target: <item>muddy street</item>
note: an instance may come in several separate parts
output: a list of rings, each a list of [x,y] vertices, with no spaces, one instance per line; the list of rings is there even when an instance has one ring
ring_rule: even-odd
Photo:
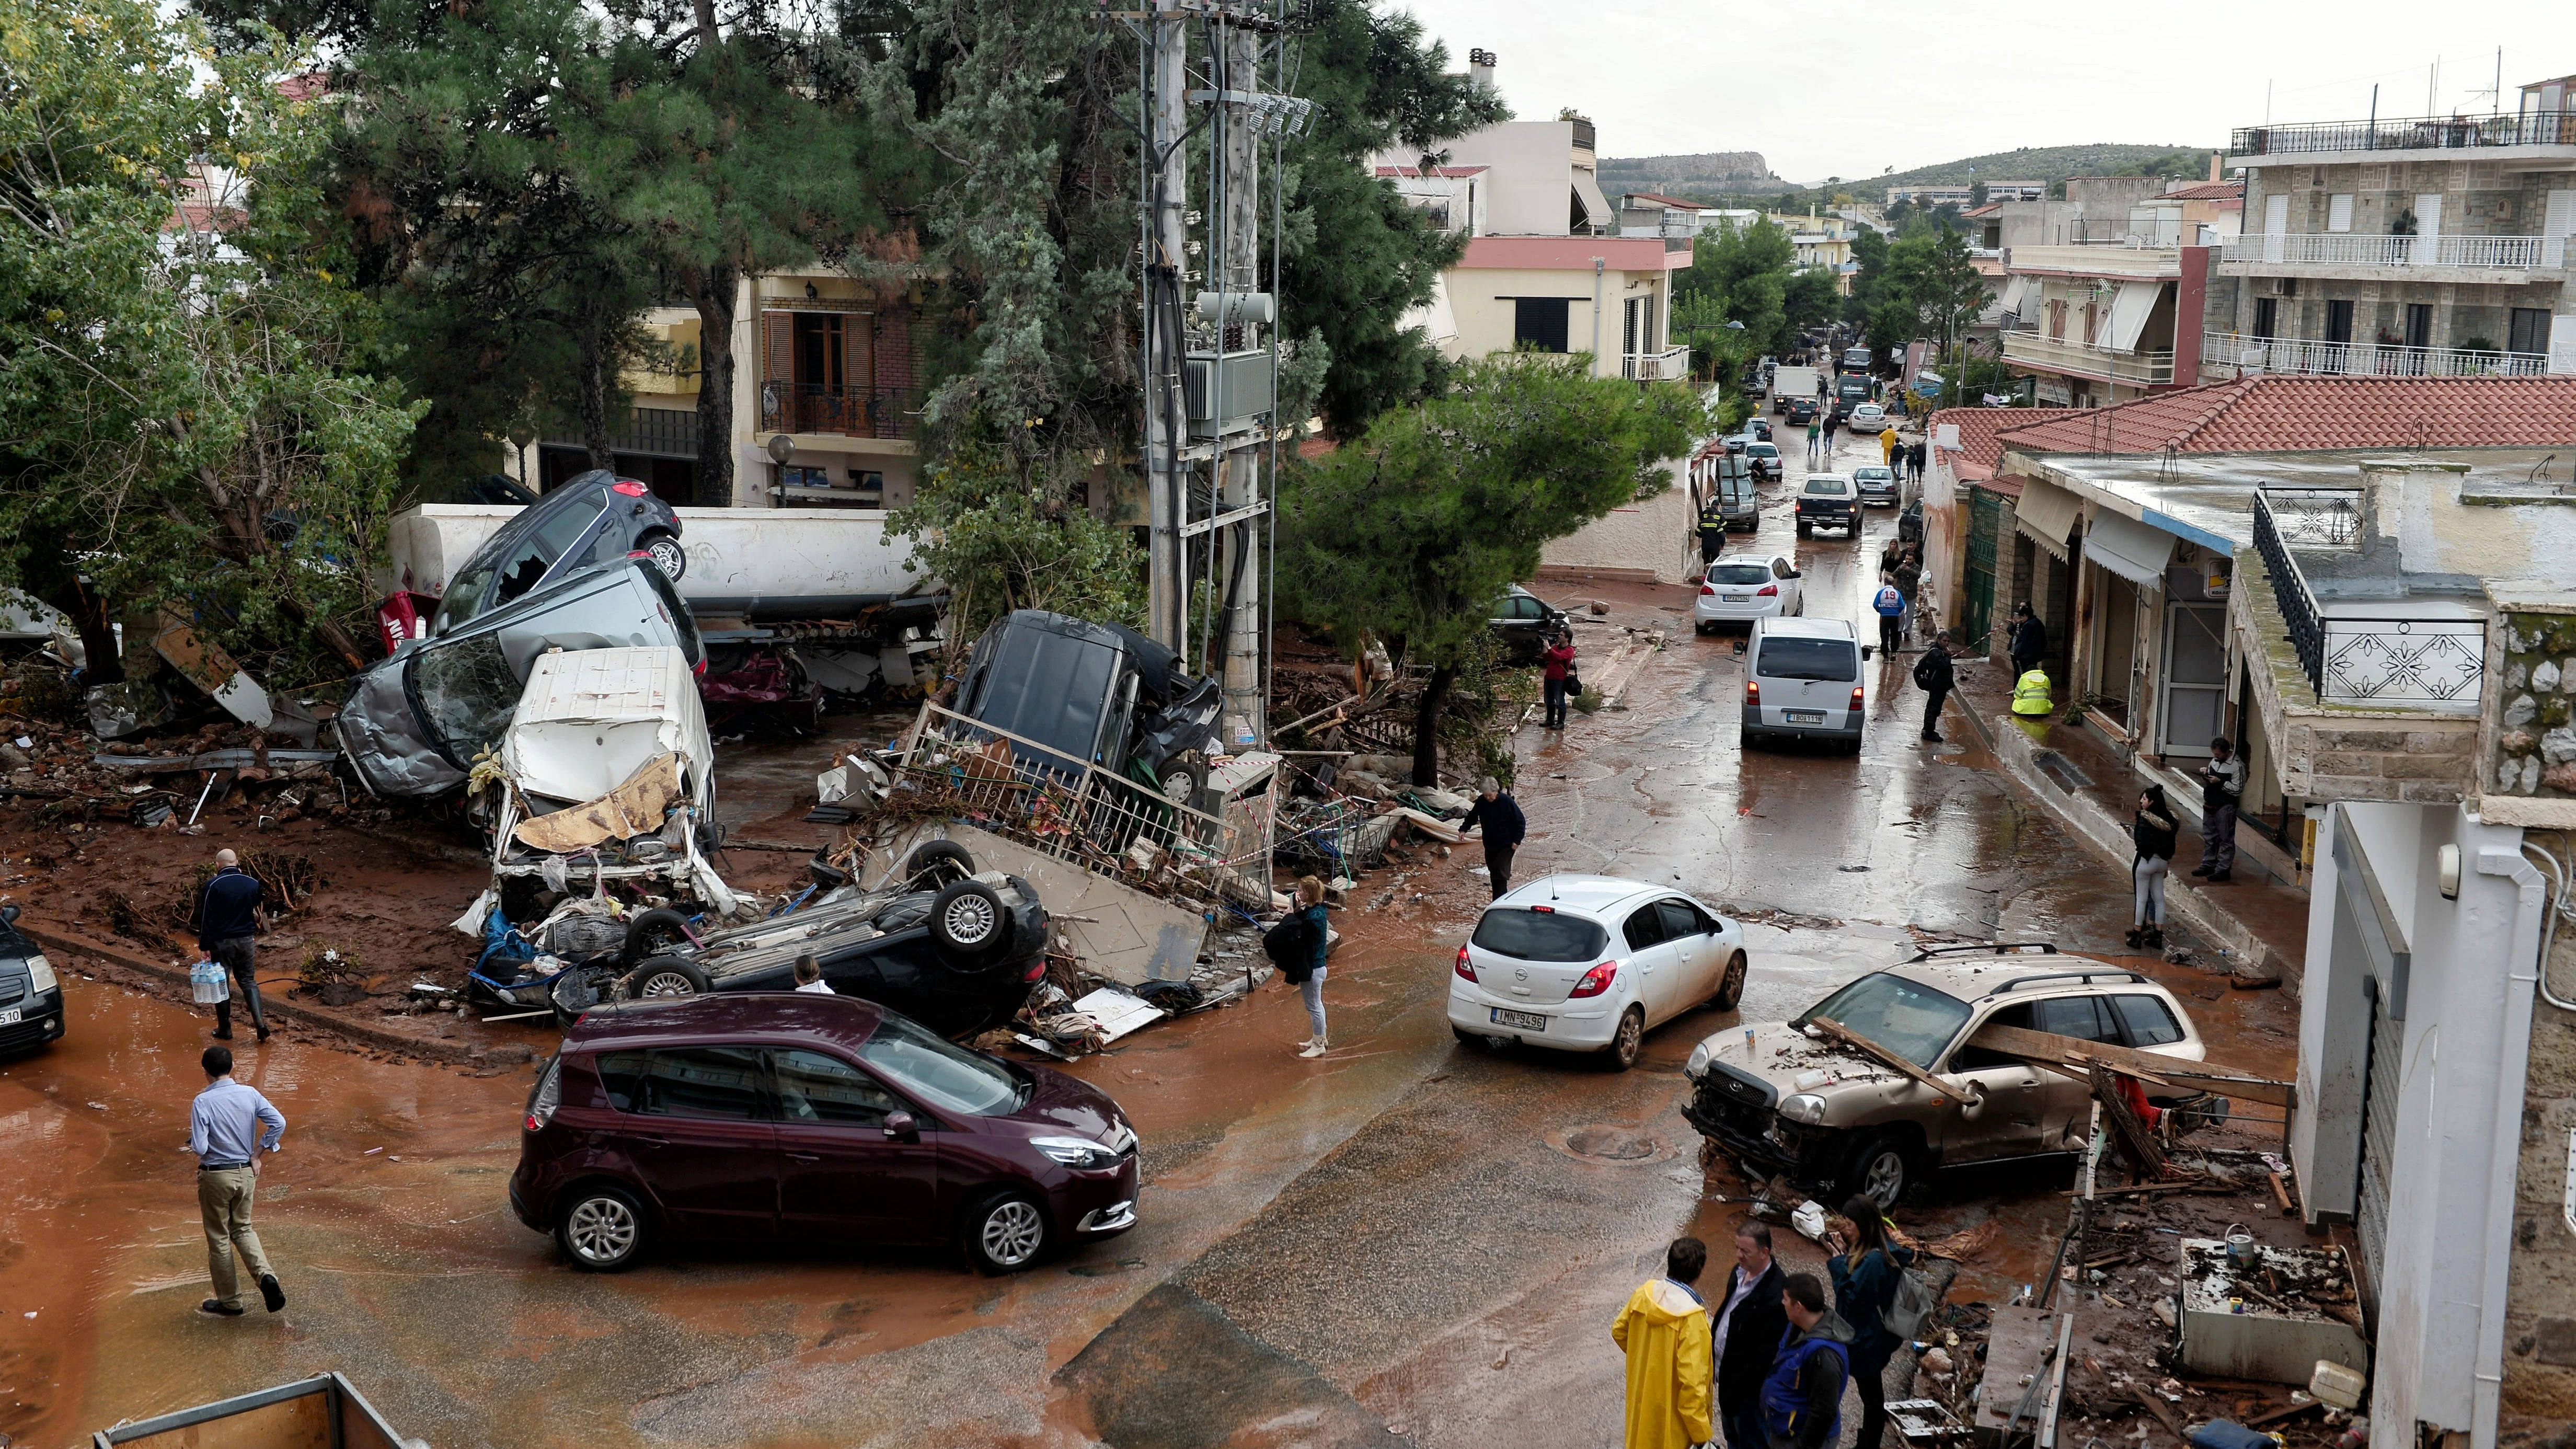
[[[1723,1242],[1747,1195],[1729,1163],[1703,1169],[1698,1136],[1680,1117],[1683,1059],[1706,1032],[1789,1014],[1929,941],[2040,940],[2116,952],[2128,909],[2125,881],[2019,802],[1955,709],[1943,745],[1921,744],[1910,657],[1870,664],[1871,725],[1860,757],[1735,747],[1743,671],[1727,636],[1694,637],[1686,589],[1541,583],[1550,597],[1612,600],[1610,623],[1577,625],[1586,650],[1620,623],[1669,630],[1616,709],[1577,718],[1562,736],[1522,729],[1519,797],[1531,821],[1517,876],[1596,871],[1672,883],[1743,919],[1751,969],[1739,1012],[1694,1012],[1653,1032],[1638,1070],[1460,1045],[1441,1014],[1451,961],[1486,894],[1469,850],[1373,872],[1345,915],[1327,989],[1335,1049],[1317,1061],[1294,1055],[1307,1024],[1293,990],[1273,982],[1246,1004],[1162,1023],[1068,1069],[1117,1097],[1145,1142],[1139,1226],[1013,1278],[980,1278],[946,1254],[857,1253],[834,1243],[660,1257],[622,1276],[577,1274],[503,1202],[534,1064],[387,1059],[312,1030],[241,1048],[240,1076],[278,1103],[290,1127],[258,1190],[259,1228],[291,1298],[285,1312],[226,1321],[196,1314],[206,1263],[182,1141],[209,1023],[168,990],[67,974],[72,1017],[63,1043],[0,1069],[0,1115],[19,1147],[0,1196],[0,1429],[14,1445],[73,1445],[99,1426],[337,1368],[399,1426],[433,1444],[1412,1444],[1501,1446],[1615,1442],[1622,1400],[1609,1317],[1677,1231]],[[2063,1168],[1953,1172],[1899,1220],[1927,1237],[1996,1222],[1995,1247],[1967,1266],[1952,1298],[1998,1302],[2040,1273],[2065,1213]],[[1729,540],[1729,556],[1787,555],[1804,574],[1808,613],[1860,620],[1892,512],[1873,509],[1863,539],[1795,539],[1784,502],[1802,474],[1794,446],[1757,535]],[[2122,957],[2167,982],[2233,1062],[2286,1068],[2296,1004],[2283,993],[2228,992],[2194,969]],[[804,842],[798,775],[783,758],[737,803],[736,837]],[[446,883],[398,908],[423,929],[456,907]],[[505,1037],[543,1058],[553,1039],[530,1024]],[[1816,1250],[1783,1233],[1784,1259],[1812,1268]]]

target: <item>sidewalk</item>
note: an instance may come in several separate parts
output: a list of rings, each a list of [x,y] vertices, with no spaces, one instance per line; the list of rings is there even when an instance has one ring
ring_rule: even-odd
[[[2276,848],[2248,849],[2256,834],[2240,823],[2238,857],[2228,883],[2212,885],[2189,874],[2201,859],[2198,797],[2175,772],[2121,759],[2115,744],[2095,726],[2013,716],[2009,709],[2011,681],[2006,668],[1979,658],[1957,666],[1959,704],[2015,781],[2107,860],[2125,871],[2135,855],[2127,834],[2138,794],[2148,782],[2163,784],[2180,817],[2181,833],[2166,893],[2172,913],[2207,937],[2234,975],[2298,985],[2307,946],[2309,896],[2279,873],[2286,859]]]

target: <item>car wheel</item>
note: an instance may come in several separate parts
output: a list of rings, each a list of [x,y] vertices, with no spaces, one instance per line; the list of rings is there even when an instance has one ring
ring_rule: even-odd
[[[620,956],[622,962],[629,965],[655,957],[695,948],[696,942],[688,927],[688,917],[680,911],[668,908],[656,908],[639,913],[628,926]]]
[[[686,551],[677,538],[668,533],[657,532],[645,536],[640,551],[669,579],[676,582],[684,576],[687,563]]]
[[[622,1189],[599,1184],[574,1193],[560,1215],[555,1238],[575,1268],[591,1272],[617,1272],[632,1266],[644,1250],[647,1234],[643,1213],[635,1198]]]
[[[1739,754],[1749,753],[1755,745],[1755,735],[1748,729],[1739,731]]]
[[[1631,1006],[1621,1017],[1612,1041],[1602,1053],[1604,1064],[1610,1071],[1625,1072],[1634,1066],[1642,1050],[1642,1040],[1645,1024],[1643,1006]]]
[[[1852,1193],[1868,1197],[1886,1210],[1893,1210],[1915,1184],[1915,1167],[1903,1145],[1894,1136],[1881,1136],[1868,1141],[1855,1153],[1846,1176],[1846,1184]]]
[[[1048,1232],[1045,1216],[1039,1205],[1025,1193],[1008,1192],[987,1200],[969,1215],[963,1241],[965,1253],[980,1271],[995,1276],[1023,1270],[1037,1261],[1047,1245]]]
[[[1796,536],[1802,539],[1812,537],[1812,526],[1809,520],[1801,518],[1796,521]]]
[[[1010,935],[1010,918],[997,892],[977,880],[956,881],[941,890],[931,906],[929,925],[933,939],[944,952],[966,962],[980,962],[998,954]]]
[[[1726,966],[1718,989],[1708,1002],[1712,1009],[1722,1011],[1734,1010],[1739,1003],[1748,971],[1748,961],[1745,953],[1739,949],[1731,957]]]
[[[956,843],[945,840],[931,840],[919,845],[907,858],[903,867],[908,889],[914,891],[935,891],[976,874],[976,864],[970,852]]]
[[[693,962],[680,957],[665,955],[646,960],[628,977],[625,992],[628,999],[637,1001],[676,999],[707,993],[711,988],[706,972]]]
[[[1195,809],[1200,791],[1208,777],[1208,767],[1203,756],[1195,751],[1186,751],[1173,757],[1157,772],[1164,798],[1174,804]]]

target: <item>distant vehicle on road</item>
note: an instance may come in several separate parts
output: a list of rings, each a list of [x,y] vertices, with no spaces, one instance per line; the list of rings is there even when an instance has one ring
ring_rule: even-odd
[[[1801,400],[1813,400],[1821,391],[1821,378],[1817,368],[1806,366],[1783,366],[1775,369],[1771,379],[1772,410],[1776,413],[1792,408]]]
[[[838,1245],[950,1244],[986,1273],[1019,1272],[1061,1246],[1113,1236],[1134,1226],[1139,1173],[1136,1135],[1117,1104],[1094,1087],[1041,1066],[1023,1066],[956,1046],[899,1014],[854,998],[787,993],[612,1004],[585,1013],[540,1075],[525,1109],[520,1163],[509,1183],[509,1206],[525,1226],[554,1235],[574,1268],[610,1272],[630,1267],[657,1242],[707,1241],[730,1247],[767,1240]]]
[[[1899,500],[1900,489],[1892,468],[1879,465],[1866,465],[1854,469],[1851,476],[1863,503],[1872,506],[1895,506]]]
[[[1874,435],[1887,425],[1887,414],[1883,405],[1873,402],[1855,404],[1849,413],[1848,424],[1856,434]]]
[[[1842,528],[1857,540],[1861,524],[1861,513],[1856,488],[1848,476],[1829,473],[1812,473],[1807,475],[1795,506],[1795,529],[1800,538],[1810,537],[1816,527]]]
[[[1762,1177],[1783,1172],[1797,1182],[1868,1196],[1889,1209],[1939,1168],[2080,1152],[2090,1130],[2090,1096],[2085,1083],[1970,1044],[1981,1030],[1994,1024],[2122,1046],[2186,1061],[2203,1061],[2207,1050],[2179,999],[2138,973],[2046,946],[1982,945],[1919,950],[1907,963],[1859,977],[1788,1022],[1726,1028],[1699,1044],[1684,1069],[1694,1088],[1682,1113],[1700,1133]],[[1829,1018],[1979,1101],[1965,1108],[1862,1052],[1827,1039],[1810,1024]],[[2184,1109],[2186,1124],[2224,1119],[2226,1100],[2195,1092],[2155,1097],[2150,1102]]]
[[[16,903],[0,904],[0,1057],[14,1056],[59,1040],[65,1029],[64,995],[56,974],[37,944],[14,928],[22,910]]]
[[[1840,364],[1845,373],[1867,373],[1872,366],[1873,352],[1869,346],[1855,346],[1846,349],[1841,355]]]
[[[1873,647],[1860,644],[1847,620],[1766,618],[1755,621],[1748,639],[1735,646],[1748,660],[1739,744],[1743,750],[1763,741],[1791,738],[1826,739],[1857,755],[1862,744],[1866,702],[1861,666],[1870,656]]]
[[[1764,480],[1776,481],[1783,475],[1778,446],[1767,441],[1749,441],[1744,451],[1756,476]]]
[[[1867,378],[1853,375],[1845,375],[1836,383],[1834,404],[1837,416],[1848,419],[1859,406],[1872,400],[1874,396],[1874,386]]]
[[[1804,427],[1817,419],[1819,409],[1817,400],[1812,395],[1791,400],[1785,410],[1786,421],[1793,427]]]
[[[1747,968],[1740,926],[1684,894],[1638,881],[1587,875],[1557,875],[1521,885],[1488,906],[1454,963],[1446,1014],[1459,1041],[1499,1047],[1515,1042],[1565,1051],[1596,1052],[1612,1071],[1635,1065],[1646,1030],[1703,1005],[1731,1011],[1741,996]]]
[[[1721,623],[1746,622],[1762,618],[1803,614],[1802,574],[1784,557],[1775,556],[1767,561],[1746,558],[1712,563],[1706,570],[1694,604],[1695,631],[1704,635]]]
[[[1773,424],[1768,418],[1757,415],[1748,420],[1747,431],[1753,438],[1763,441],[1771,441],[1773,437]]]

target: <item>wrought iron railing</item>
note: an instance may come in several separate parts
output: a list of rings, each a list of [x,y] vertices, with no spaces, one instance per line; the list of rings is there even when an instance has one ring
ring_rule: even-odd
[[[2234,367],[2243,371],[2311,375],[2432,377],[2539,376],[2545,373],[2548,359],[2543,354],[2258,337],[2240,332],[2205,333],[2200,357],[2203,364]]]
[[[890,388],[833,388],[772,380],[763,382],[760,393],[761,425],[763,431],[831,434],[892,439],[918,439],[922,395],[917,390]]]
[[[2292,556],[2264,492],[2258,491],[2254,499],[2254,542],[2270,577],[2275,599],[2312,689],[2322,697],[2324,672],[2323,632],[2316,602]]]
[[[2544,111],[2512,116],[2387,119],[2238,128],[2232,132],[2229,153],[2238,156],[2291,155],[2349,151],[2455,149],[2548,145],[2576,145],[2576,111]]]
[[[2474,713],[2479,706],[2485,655],[2485,623],[2481,619],[2328,613],[2321,609],[2291,550],[2340,547],[2358,537],[2359,511],[2320,496],[2340,490],[2262,490],[2254,498],[2255,546],[2269,574],[2276,602],[2316,698],[2322,703],[2437,713]],[[2346,492],[2355,506],[2359,495]]]
[[[2273,527],[2288,546],[2311,551],[2334,550],[2359,550],[2361,490],[2353,488],[2263,488],[2258,498],[2268,512]]]

